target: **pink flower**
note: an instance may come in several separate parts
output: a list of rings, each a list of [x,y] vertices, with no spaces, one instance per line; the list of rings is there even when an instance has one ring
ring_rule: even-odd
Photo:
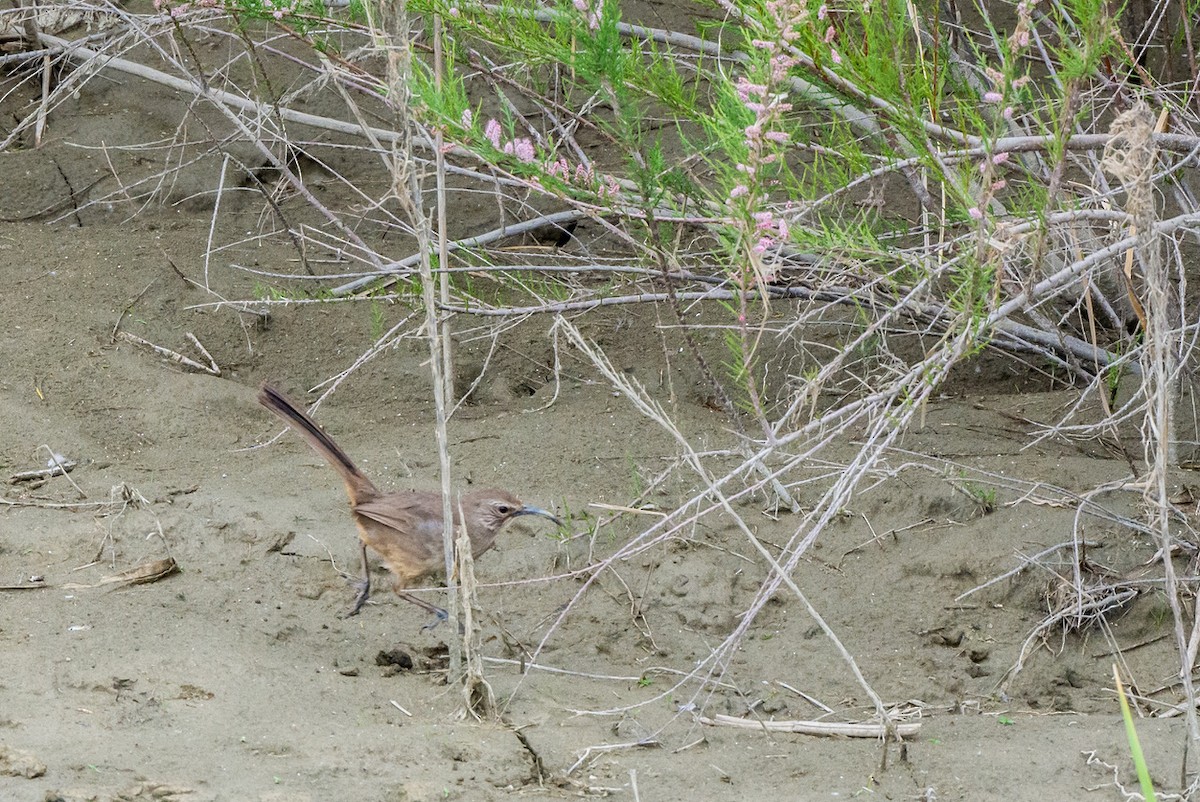
[[[530,139],[526,138],[520,138],[513,143],[513,153],[519,160],[525,163],[530,163],[534,161],[536,157],[536,151]]]
[[[498,121],[492,117],[485,126],[484,135],[491,143],[493,147],[499,150],[501,146],[500,139],[502,132],[501,127]]]
[[[1004,189],[1007,185],[1007,180],[1002,179],[993,183],[991,187],[991,192],[998,192]]]
[[[828,15],[828,7],[826,4],[822,4],[819,8],[817,14],[818,20],[825,20]]]
[[[735,199],[745,196],[750,192],[747,186],[743,184],[739,184],[732,188],[729,193],[729,199]]]
[[[968,210],[968,214],[974,219],[979,220],[983,218],[983,214],[981,210],[977,207],[972,207]]]
[[[1002,116],[1007,120],[1011,120],[1014,114],[1014,110],[1012,106],[1008,106],[1003,109]]]
[[[468,108],[463,110],[460,120],[461,126],[468,129],[472,126],[473,118],[473,114],[470,108]]]
[[[836,49],[831,49],[830,54],[831,59],[835,65],[839,65],[843,62],[840,56]]]
[[[788,133],[780,131],[770,131],[764,134],[764,138],[772,142],[783,145],[787,144],[790,140],[790,136]]]
[[[828,26],[825,32],[824,37],[824,41],[829,44],[836,36],[836,32],[833,26]]]
[[[991,160],[993,164],[998,165],[1004,164],[1009,160],[1010,154],[1009,152],[1001,152],[992,156]]]
[[[740,76],[736,85],[736,90],[740,99],[744,102],[748,100],[751,95],[762,98],[766,93],[768,88],[764,85],[750,83],[744,76]]]
[[[989,91],[984,94],[982,99],[988,103],[999,103],[1003,99],[1001,94],[995,91]]]
[[[772,80],[778,82],[783,80],[787,75],[790,68],[795,65],[796,60],[790,56],[776,55],[771,59],[771,72]]]

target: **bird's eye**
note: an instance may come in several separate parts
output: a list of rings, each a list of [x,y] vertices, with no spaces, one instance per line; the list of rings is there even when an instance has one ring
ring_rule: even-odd
[[[507,515],[512,512],[512,508],[505,504],[499,504],[496,508],[498,513],[502,515]]]

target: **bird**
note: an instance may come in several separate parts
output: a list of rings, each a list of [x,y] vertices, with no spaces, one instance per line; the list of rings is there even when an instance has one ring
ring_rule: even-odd
[[[422,629],[430,629],[449,617],[445,610],[406,592],[415,582],[444,568],[442,495],[438,492],[411,490],[382,492],[355,464],[333,439],[299,407],[270,383],[263,383],[258,394],[259,403],[280,418],[301,435],[313,449],[336,469],[343,481],[349,498],[350,511],[359,533],[362,576],[355,584],[357,594],[345,617],[356,615],[367,601],[370,591],[368,549],[377,553],[394,578],[394,589],[397,595],[437,616]],[[524,504],[510,492],[500,489],[478,489],[462,494],[459,503],[474,557],[478,557],[492,548],[501,529],[507,522],[522,516],[541,516],[562,527],[562,522],[550,512],[535,506]],[[454,510],[454,525],[461,526],[460,511]]]

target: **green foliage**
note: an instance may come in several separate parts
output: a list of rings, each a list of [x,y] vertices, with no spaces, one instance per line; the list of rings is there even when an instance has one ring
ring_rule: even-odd
[[[1104,0],[1066,0],[1062,7],[1066,17],[1071,19],[1078,35],[1064,41],[1055,51],[1060,64],[1060,75],[1064,82],[1088,77],[1099,65],[1102,59],[1115,50],[1115,29],[1113,21],[1108,14],[1109,4]]]
[[[371,338],[377,341],[381,339],[386,329],[386,317],[383,304],[378,298],[372,298],[370,305],[370,310]]]
[[[1143,799],[1149,802],[1154,802],[1157,798],[1137,733],[1127,696],[1117,668],[1114,663],[1113,671],[1120,707],[1131,755],[1139,782]]]
[[[455,69],[455,58],[452,49],[444,55],[444,73],[439,87],[431,67],[421,62],[414,62],[412,92],[423,117],[431,123],[453,129],[461,136],[468,137],[478,134],[471,128],[463,128],[464,113],[471,108],[462,74]]]
[[[618,30],[620,15],[619,0],[599,0],[599,14],[595,25],[576,26],[572,30],[575,47],[574,57],[569,63],[586,86],[597,88],[607,87],[615,91],[624,86],[631,66],[641,60],[637,44],[627,47]],[[559,8],[566,16],[574,12],[571,3],[561,0]]]
[[[252,20],[258,20],[270,22],[283,22],[299,34],[303,36],[324,26],[324,19],[330,14],[323,0],[225,0],[224,5],[225,10],[231,13],[241,23]],[[323,38],[311,40],[317,49],[324,49],[325,42]]]
[[[976,483],[964,482],[963,487],[968,494],[975,502],[983,514],[989,514],[995,511],[997,504],[997,492],[995,488],[974,484]]]
[[[286,289],[282,287],[256,282],[251,293],[258,300],[278,302],[284,302],[302,300],[331,300],[334,296],[329,288],[313,285],[302,285],[297,288]]]
[[[693,234],[684,221],[701,221],[706,251],[697,262],[735,298],[723,307],[725,355],[720,365],[739,406],[760,415],[755,398],[765,383],[759,338],[772,313],[767,287],[836,284],[858,325],[878,332],[862,349],[883,354],[891,334],[872,304],[855,306],[861,286],[936,306],[947,341],[965,342],[967,359],[991,341],[990,315],[1043,266],[1043,250],[1030,246],[1029,276],[1010,276],[1000,233],[1010,220],[1047,221],[1052,212],[1096,203],[1069,175],[1051,191],[1045,179],[1067,163],[1066,141],[1089,112],[1080,101],[1106,59],[1123,57],[1116,47],[1117,13],[1105,0],[1072,0],[1032,13],[1027,5],[1008,5],[1005,17],[980,8],[978,25],[944,25],[935,0],[873,0],[864,4],[738,0],[721,8],[720,19],[694,23],[708,49],[624,32],[620,0],[560,0],[547,6],[504,0],[497,4],[415,0],[407,5],[429,28],[439,14],[445,34],[443,77],[435,81],[429,57],[416,53],[412,89],[418,120],[475,157],[478,168],[521,183],[520,202],[539,209],[578,205],[620,231],[645,265],[657,270],[659,257]],[[454,272],[451,287],[470,302],[502,303],[518,297],[562,301],[578,290],[554,275],[489,270],[490,281]],[[286,23],[321,51],[335,47],[337,22],[368,18],[362,0],[331,16],[319,0],[293,0]],[[1028,158],[998,150],[1019,128],[1049,134],[1051,144]],[[274,21],[280,0],[231,0],[227,7],[243,18]],[[924,207],[867,201],[867,193],[899,194],[918,183],[928,192]],[[778,264],[794,253],[814,254],[828,261],[781,278]],[[943,250],[936,261],[895,257],[936,242]],[[1112,369],[1105,378],[1114,392],[1121,374]],[[458,253],[454,264],[472,264],[473,254]],[[616,284],[591,289],[600,298]],[[1037,45],[1052,49],[1049,66]]]

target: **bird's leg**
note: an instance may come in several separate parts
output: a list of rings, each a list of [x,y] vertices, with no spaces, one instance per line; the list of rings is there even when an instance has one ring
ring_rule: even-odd
[[[356,615],[368,599],[370,591],[370,580],[367,548],[365,543],[360,543],[361,551],[361,565],[362,571],[360,579],[353,584],[357,592],[351,609],[347,611],[344,617],[350,617]]]
[[[396,592],[399,597],[422,608],[429,612],[434,614],[435,618],[421,627],[422,631],[431,630],[437,626],[442,622],[448,620],[448,614],[446,610],[423,600],[398,588],[397,587]]]

